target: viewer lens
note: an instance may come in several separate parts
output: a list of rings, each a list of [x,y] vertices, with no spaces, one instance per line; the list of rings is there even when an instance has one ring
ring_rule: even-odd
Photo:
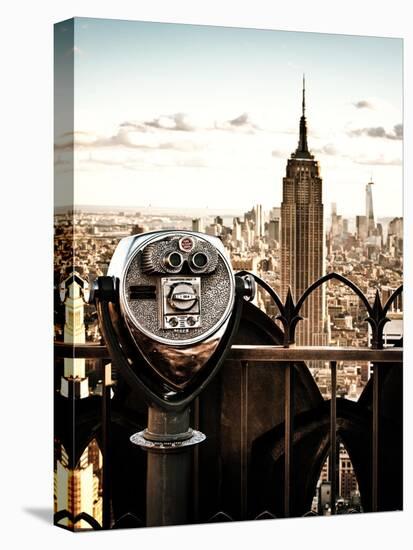
[[[208,258],[207,255],[201,252],[198,252],[193,255],[192,259],[192,263],[195,268],[200,269],[205,268],[208,262]]]
[[[182,255],[178,252],[172,252],[167,256],[166,261],[166,265],[173,268],[177,268],[181,266],[183,262],[183,260]]]

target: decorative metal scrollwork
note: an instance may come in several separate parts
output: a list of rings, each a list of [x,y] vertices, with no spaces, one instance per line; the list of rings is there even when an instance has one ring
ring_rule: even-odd
[[[311,284],[304,292],[295,304],[290,286],[284,303],[276,292],[271,286],[258,276],[252,273],[249,274],[255,279],[256,283],[268,293],[278,308],[279,314],[275,317],[282,323],[284,330],[284,347],[288,347],[295,342],[295,333],[298,322],[303,319],[300,312],[305,301],[317,288],[332,279],[339,281],[348,287],[358,296],[365,308],[368,316],[365,320],[369,323],[372,331],[372,347],[380,350],[383,346],[383,330],[386,323],[390,321],[387,314],[391,306],[403,290],[403,285],[400,285],[389,298],[384,306],[382,304],[379,291],[376,290],[375,298],[372,306],[368,299],[357,285],[347,278],[342,275],[335,272],[330,272]],[[237,275],[243,276],[249,272],[241,271]]]

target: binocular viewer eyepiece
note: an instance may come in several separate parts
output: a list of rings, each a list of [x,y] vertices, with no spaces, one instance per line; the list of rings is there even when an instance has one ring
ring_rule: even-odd
[[[253,300],[255,293],[255,281],[251,275],[235,276],[230,265],[224,246],[219,238],[195,232],[173,230],[153,232],[124,238],[119,243],[110,263],[107,276],[98,278],[94,291],[101,328],[111,354],[128,379],[138,383],[154,401],[167,406],[177,406],[187,403],[197,395],[217,370],[237,330],[244,299]]]
[[[211,257],[205,252],[198,251],[186,258],[180,251],[171,251],[166,254],[163,259],[163,264],[166,272],[175,273],[179,272],[182,268],[185,261],[186,261],[192,273],[204,273],[211,264]],[[148,264],[151,265],[151,261],[149,257]]]

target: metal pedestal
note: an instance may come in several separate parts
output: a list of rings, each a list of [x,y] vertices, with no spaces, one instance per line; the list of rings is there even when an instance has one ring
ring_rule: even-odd
[[[189,408],[182,411],[168,411],[152,405],[148,409],[148,427],[144,430],[135,434],[130,438],[132,442],[148,452],[147,463],[146,514],[146,526],[158,526],[184,524],[190,522],[189,511],[192,458],[192,447],[205,440],[206,436],[201,432],[189,428]]]

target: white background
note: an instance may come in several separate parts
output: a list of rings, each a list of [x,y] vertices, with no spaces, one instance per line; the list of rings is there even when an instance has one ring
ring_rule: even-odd
[[[326,2],[319,0],[278,2],[195,1],[185,0],[120,1],[111,3],[89,0],[66,2],[43,1],[39,2],[14,1],[2,7],[1,28],[0,105],[1,173],[1,241],[0,270],[1,282],[0,427],[0,543],[3,548],[23,548],[28,545],[38,548],[68,548],[75,543],[80,548],[97,544],[103,549],[115,545],[143,546],[149,543],[173,549],[222,547],[259,548],[265,544],[272,548],[286,547],[319,548],[328,545],[337,548],[361,548],[365,545],[380,548],[406,548],[411,544],[412,498],[411,406],[409,400],[412,378],[409,374],[412,356],[411,290],[407,289],[405,296],[405,317],[407,330],[405,364],[405,477],[406,483],[405,512],[330,518],[313,518],[214,525],[80,534],[73,534],[51,526],[52,490],[52,218],[53,207],[52,186],[53,85],[52,75],[53,23],[74,16],[102,17],[340,33],[405,37],[405,216],[410,222],[405,231],[405,282],[411,279],[411,208],[407,208],[413,196],[409,188],[412,157],[406,153],[413,141],[411,124],[412,98],[413,35],[408,1],[381,2],[377,0]]]

